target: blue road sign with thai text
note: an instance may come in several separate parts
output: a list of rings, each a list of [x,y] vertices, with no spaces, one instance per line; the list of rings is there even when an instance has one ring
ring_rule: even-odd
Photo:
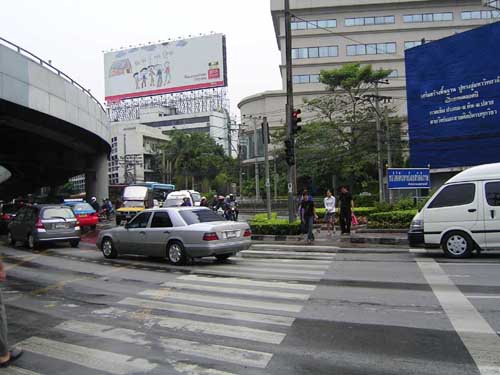
[[[391,168],[387,170],[388,186],[389,189],[430,189],[431,186],[430,181],[430,172],[428,168]]]

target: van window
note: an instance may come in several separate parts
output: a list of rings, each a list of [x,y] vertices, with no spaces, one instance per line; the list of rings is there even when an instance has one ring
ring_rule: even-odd
[[[429,205],[428,208],[435,208],[457,206],[473,203],[475,195],[475,183],[466,183],[464,184],[457,184],[448,186],[443,189],[433,200]]]
[[[488,204],[491,206],[500,206],[500,182],[491,182],[485,184],[486,199]]]

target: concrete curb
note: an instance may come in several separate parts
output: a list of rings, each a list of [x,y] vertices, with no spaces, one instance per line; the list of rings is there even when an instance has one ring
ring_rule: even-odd
[[[367,235],[359,236],[355,234],[349,237],[339,237],[329,240],[316,239],[316,243],[327,243],[332,244],[332,246],[349,243],[354,244],[390,245],[393,246],[409,246],[408,239],[395,236],[386,236],[382,237],[378,236],[365,236]],[[284,242],[288,243],[301,244],[305,243],[304,236],[269,235],[252,235],[252,241],[267,243],[280,242]]]

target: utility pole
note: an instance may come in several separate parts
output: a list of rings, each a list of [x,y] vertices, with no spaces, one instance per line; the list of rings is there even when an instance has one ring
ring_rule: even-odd
[[[266,199],[266,203],[267,213],[268,219],[271,219],[271,196],[270,181],[269,158],[268,152],[269,134],[269,128],[267,119],[264,115],[262,124],[263,136],[264,149],[265,171],[265,177]]]
[[[289,0],[284,0],[285,24],[285,49],[286,71],[286,87],[287,93],[286,114],[287,140],[289,143],[292,162],[288,164],[288,171],[287,175],[288,179],[288,215],[290,223],[294,221],[296,217],[295,210],[295,189],[295,144],[294,135],[292,127],[293,95],[292,59],[291,17]]]
[[[375,94],[375,99],[376,119],[376,138],[377,160],[378,177],[379,193],[379,201],[380,203],[384,202],[384,198],[383,175],[383,168],[381,152],[381,127],[380,110],[379,99],[378,82],[374,82]]]
[[[257,123],[257,119],[253,117],[254,129],[254,147],[255,169],[255,183],[256,183],[255,187],[256,193],[256,201],[260,201],[260,186],[259,175],[258,154],[258,138]]]
[[[391,134],[389,121],[388,114],[388,109],[386,105],[384,109],[386,132],[387,154],[387,168],[391,168],[392,166],[392,155],[391,138]],[[392,204],[393,200],[393,193],[392,189],[387,188],[389,197],[389,203]]]

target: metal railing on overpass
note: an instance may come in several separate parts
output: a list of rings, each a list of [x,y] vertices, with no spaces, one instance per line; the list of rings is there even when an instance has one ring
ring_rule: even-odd
[[[90,97],[94,101],[99,105],[103,112],[107,113],[100,101],[91,94],[90,90],[85,88],[76,81],[63,72],[56,68],[48,62],[44,60],[27,50],[1,37],[0,38],[0,42],[10,48],[16,50],[20,54],[41,65],[49,69],[55,73],[59,76],[63,78],[82,91]]]

